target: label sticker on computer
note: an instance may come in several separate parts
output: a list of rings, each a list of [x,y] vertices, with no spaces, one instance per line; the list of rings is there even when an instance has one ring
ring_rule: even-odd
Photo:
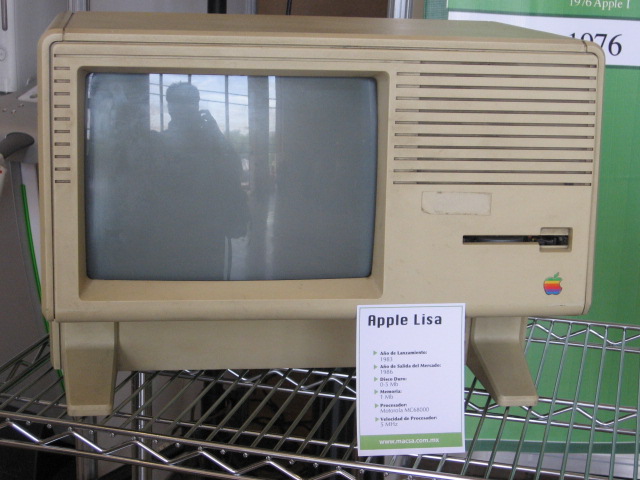
[[[384,305],[358,306],[357,318],[357,430],[359,456],[369,456],[401,454],[444,453],[464,452],[464,360],[465,304],[439,304],[435,305]]]

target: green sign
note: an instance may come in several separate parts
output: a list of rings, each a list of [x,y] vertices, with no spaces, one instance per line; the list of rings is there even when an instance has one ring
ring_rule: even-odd
[[[459,432],[457,433],[423,434],[387,435],[369,435],[361,436],[359,448],[365,450],[409,449],[419,448],[434,449],[450,447],[459,447],[464,445],[463,434]]]
[[[448,8],[452,10],[517,14],[530,15],[569,16],[603,18],[640,18],[640,0],[526,0],[522,1],[512,0],[448,0]]]

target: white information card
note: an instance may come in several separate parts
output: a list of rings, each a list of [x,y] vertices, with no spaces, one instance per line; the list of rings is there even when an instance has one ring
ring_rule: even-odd
[[[439,305],[391,305],[359,306],[357,318],[357,406],[358,449],[360,456],[376,456],[380,455],[464,452],[464,360],[465,304],[443,304]]]

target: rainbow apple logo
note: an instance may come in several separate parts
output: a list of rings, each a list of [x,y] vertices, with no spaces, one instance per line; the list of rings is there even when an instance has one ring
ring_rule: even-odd
[[[559,273],[557,273],[552,277],[548,277],[544,282],[543,286],[544,290],[547,295],[559,295],[562,290],[561,284],[562,278],[559,277]]]

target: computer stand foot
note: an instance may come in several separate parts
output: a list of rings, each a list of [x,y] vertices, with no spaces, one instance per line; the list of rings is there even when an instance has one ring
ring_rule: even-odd
[[[497,403],[502,406],[532,406],[538,403],[538,396],[536,388],[532,380],[528,365],[524,355],[524,341],[527,322],[527,318],[517,317],[478,317],[471,319],[467,357],[467,364],[472,371]]]
[[[112,412],[116,370],[116,324],[108,322],[100,323],[78,323],[62,323],[60,330],[60,340],[65,391],[69,415],[78,417],[107,415]]]

